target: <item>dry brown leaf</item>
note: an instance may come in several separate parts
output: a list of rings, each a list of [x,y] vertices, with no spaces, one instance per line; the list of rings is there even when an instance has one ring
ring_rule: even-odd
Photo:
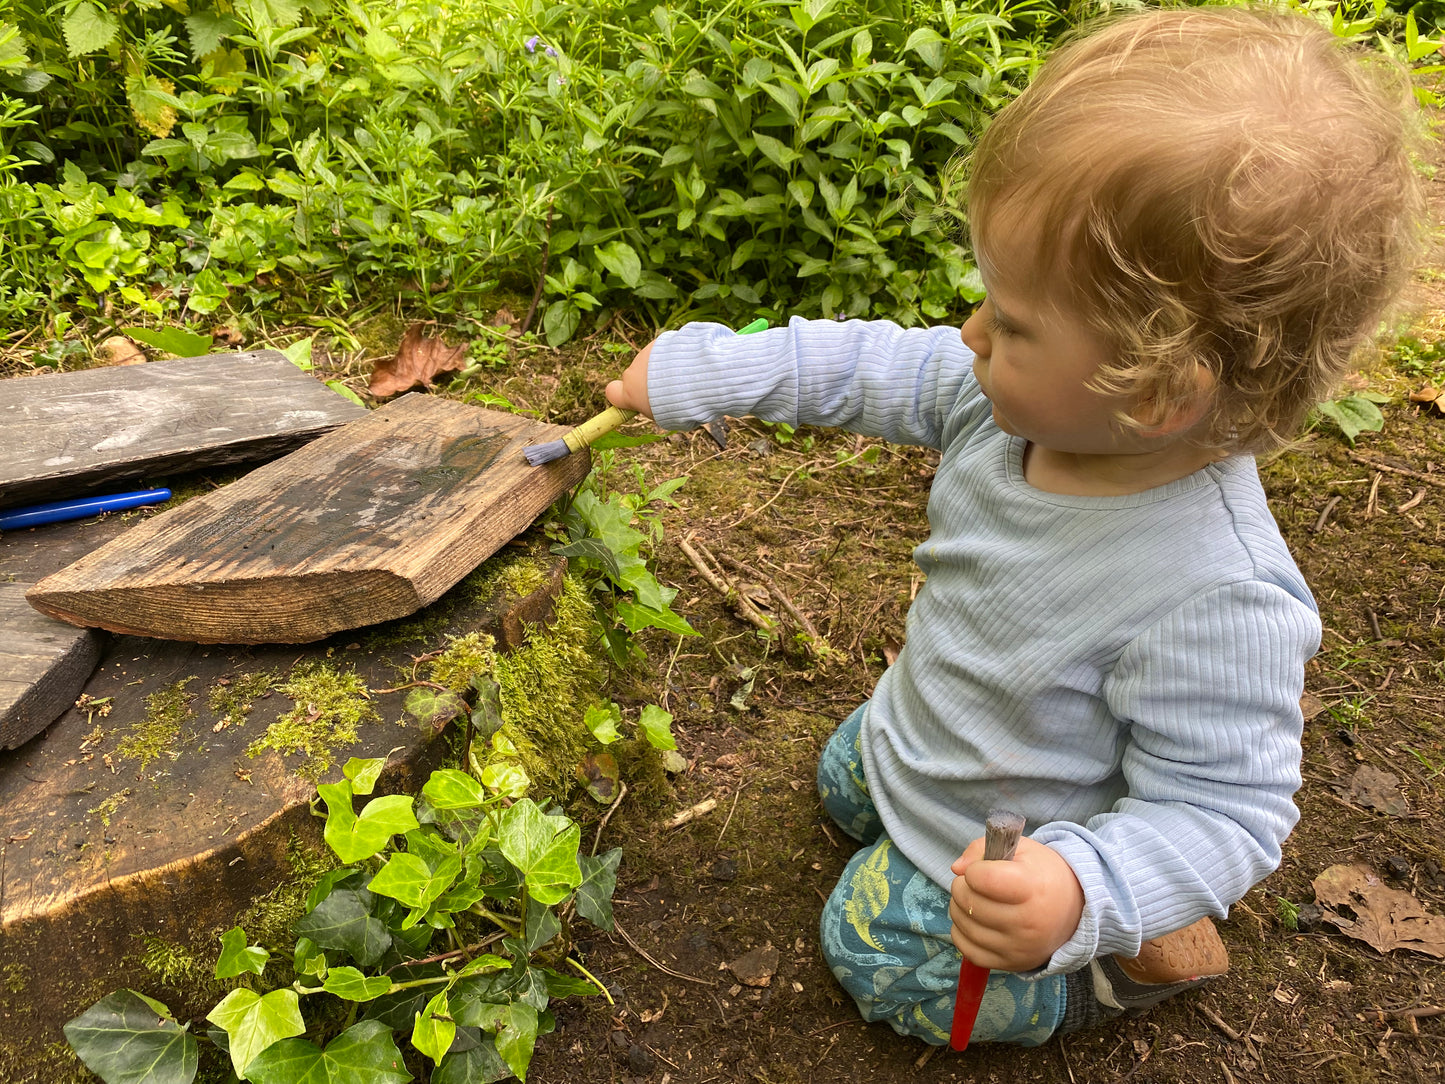
[[[434,377],[443,372],[456,371],[465,367],[467,350],[466,342],[450,348],[439,338],[425,336],[421,322],[410,326],[404,334],[397,353],[393,358],[380,362],[375,366],[368,389],[374,397],[385,398],[407,390],[419,384],[429,387]]]
[[[754,987],[768,987],[779,966],[780,953],[768,942],[762,946],[749,951],[737,959],[726,964],[727,969],[742,983]]]
[[[1392,816],[1405,816],[1409,811],[1408,802],[1399,789],[1399,778],[1393,774],[1366,764],[1358,768],[1347,785],[1342,784],[1335,786],[1349,801],[1364,808],[1374,809]]]
[[[1310,721],[1325,711],[1326,707],[1322,699],[1312,692],[1305,691],[1300,699],[1299,704],[1303,717],[1306,722]]]
[[[1328,868],[1314,879],[1313,885],[1318,903],[1326,908],[1324,919],[1349,936],[1363,941],[1381,953],[1403,948],[1438,958],[1445,958],[1445,918],[1429,914],[1412,894],[1385,886],[1377,875],[1365,866],[1354,864],[1340,864]]]
[[[1409,401],[1435,408],[1438,413],[1445,414],[1445,390],[1428,384],[1409,395]]]
[[[124,336],[114,335],[101,342],[96,350],[95,355],[99,364],[105,366],[124,366],[144,364],[148,361],[147,357],[138,345]]]
[[[245,335],[234,326],[224,325],[213,330],[211,334],[214,341],[227,346],[239,346],[245,342]]]

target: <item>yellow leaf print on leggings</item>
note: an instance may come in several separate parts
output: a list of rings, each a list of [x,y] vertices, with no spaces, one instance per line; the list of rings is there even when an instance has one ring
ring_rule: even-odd
[[[886,840],[861,864],[854,877],[851,895],[844,905],[845,915],[861,940],[870,947],[880,952],[886,951],[871,935],[870,923],[883,912],[889,903],[889,886],[887,877],[889,844]]]

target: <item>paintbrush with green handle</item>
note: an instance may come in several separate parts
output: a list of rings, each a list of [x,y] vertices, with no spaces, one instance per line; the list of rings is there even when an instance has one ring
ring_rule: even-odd
[[[613,406],[574,428],[561,439],[525,447],[522,452],[530,465],[541,465],[561,458],[590,446],[594,441],[635,417],[638,412]],[[765,329],[768,325],[766,319],[759,318],[739,330],[737,334],[744,335]]]

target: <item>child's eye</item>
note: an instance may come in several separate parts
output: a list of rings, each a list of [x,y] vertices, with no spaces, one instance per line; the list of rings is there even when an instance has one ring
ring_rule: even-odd
[[[1013,329],[1008,325],[999,320],[998,315],[990,315],[988,322],[988,328],[991,333],[1002,336],[1009,336],[1014,334]]]

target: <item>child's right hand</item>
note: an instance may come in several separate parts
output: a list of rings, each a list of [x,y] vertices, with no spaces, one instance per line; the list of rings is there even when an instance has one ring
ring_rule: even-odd
[[[652,347],[651,343],[639,352],[620,378],[612,381],[605,387],[605,395],[609,402],[621,408],[634,410],[648,417],[652,417],[647,390],[648,361]]]

